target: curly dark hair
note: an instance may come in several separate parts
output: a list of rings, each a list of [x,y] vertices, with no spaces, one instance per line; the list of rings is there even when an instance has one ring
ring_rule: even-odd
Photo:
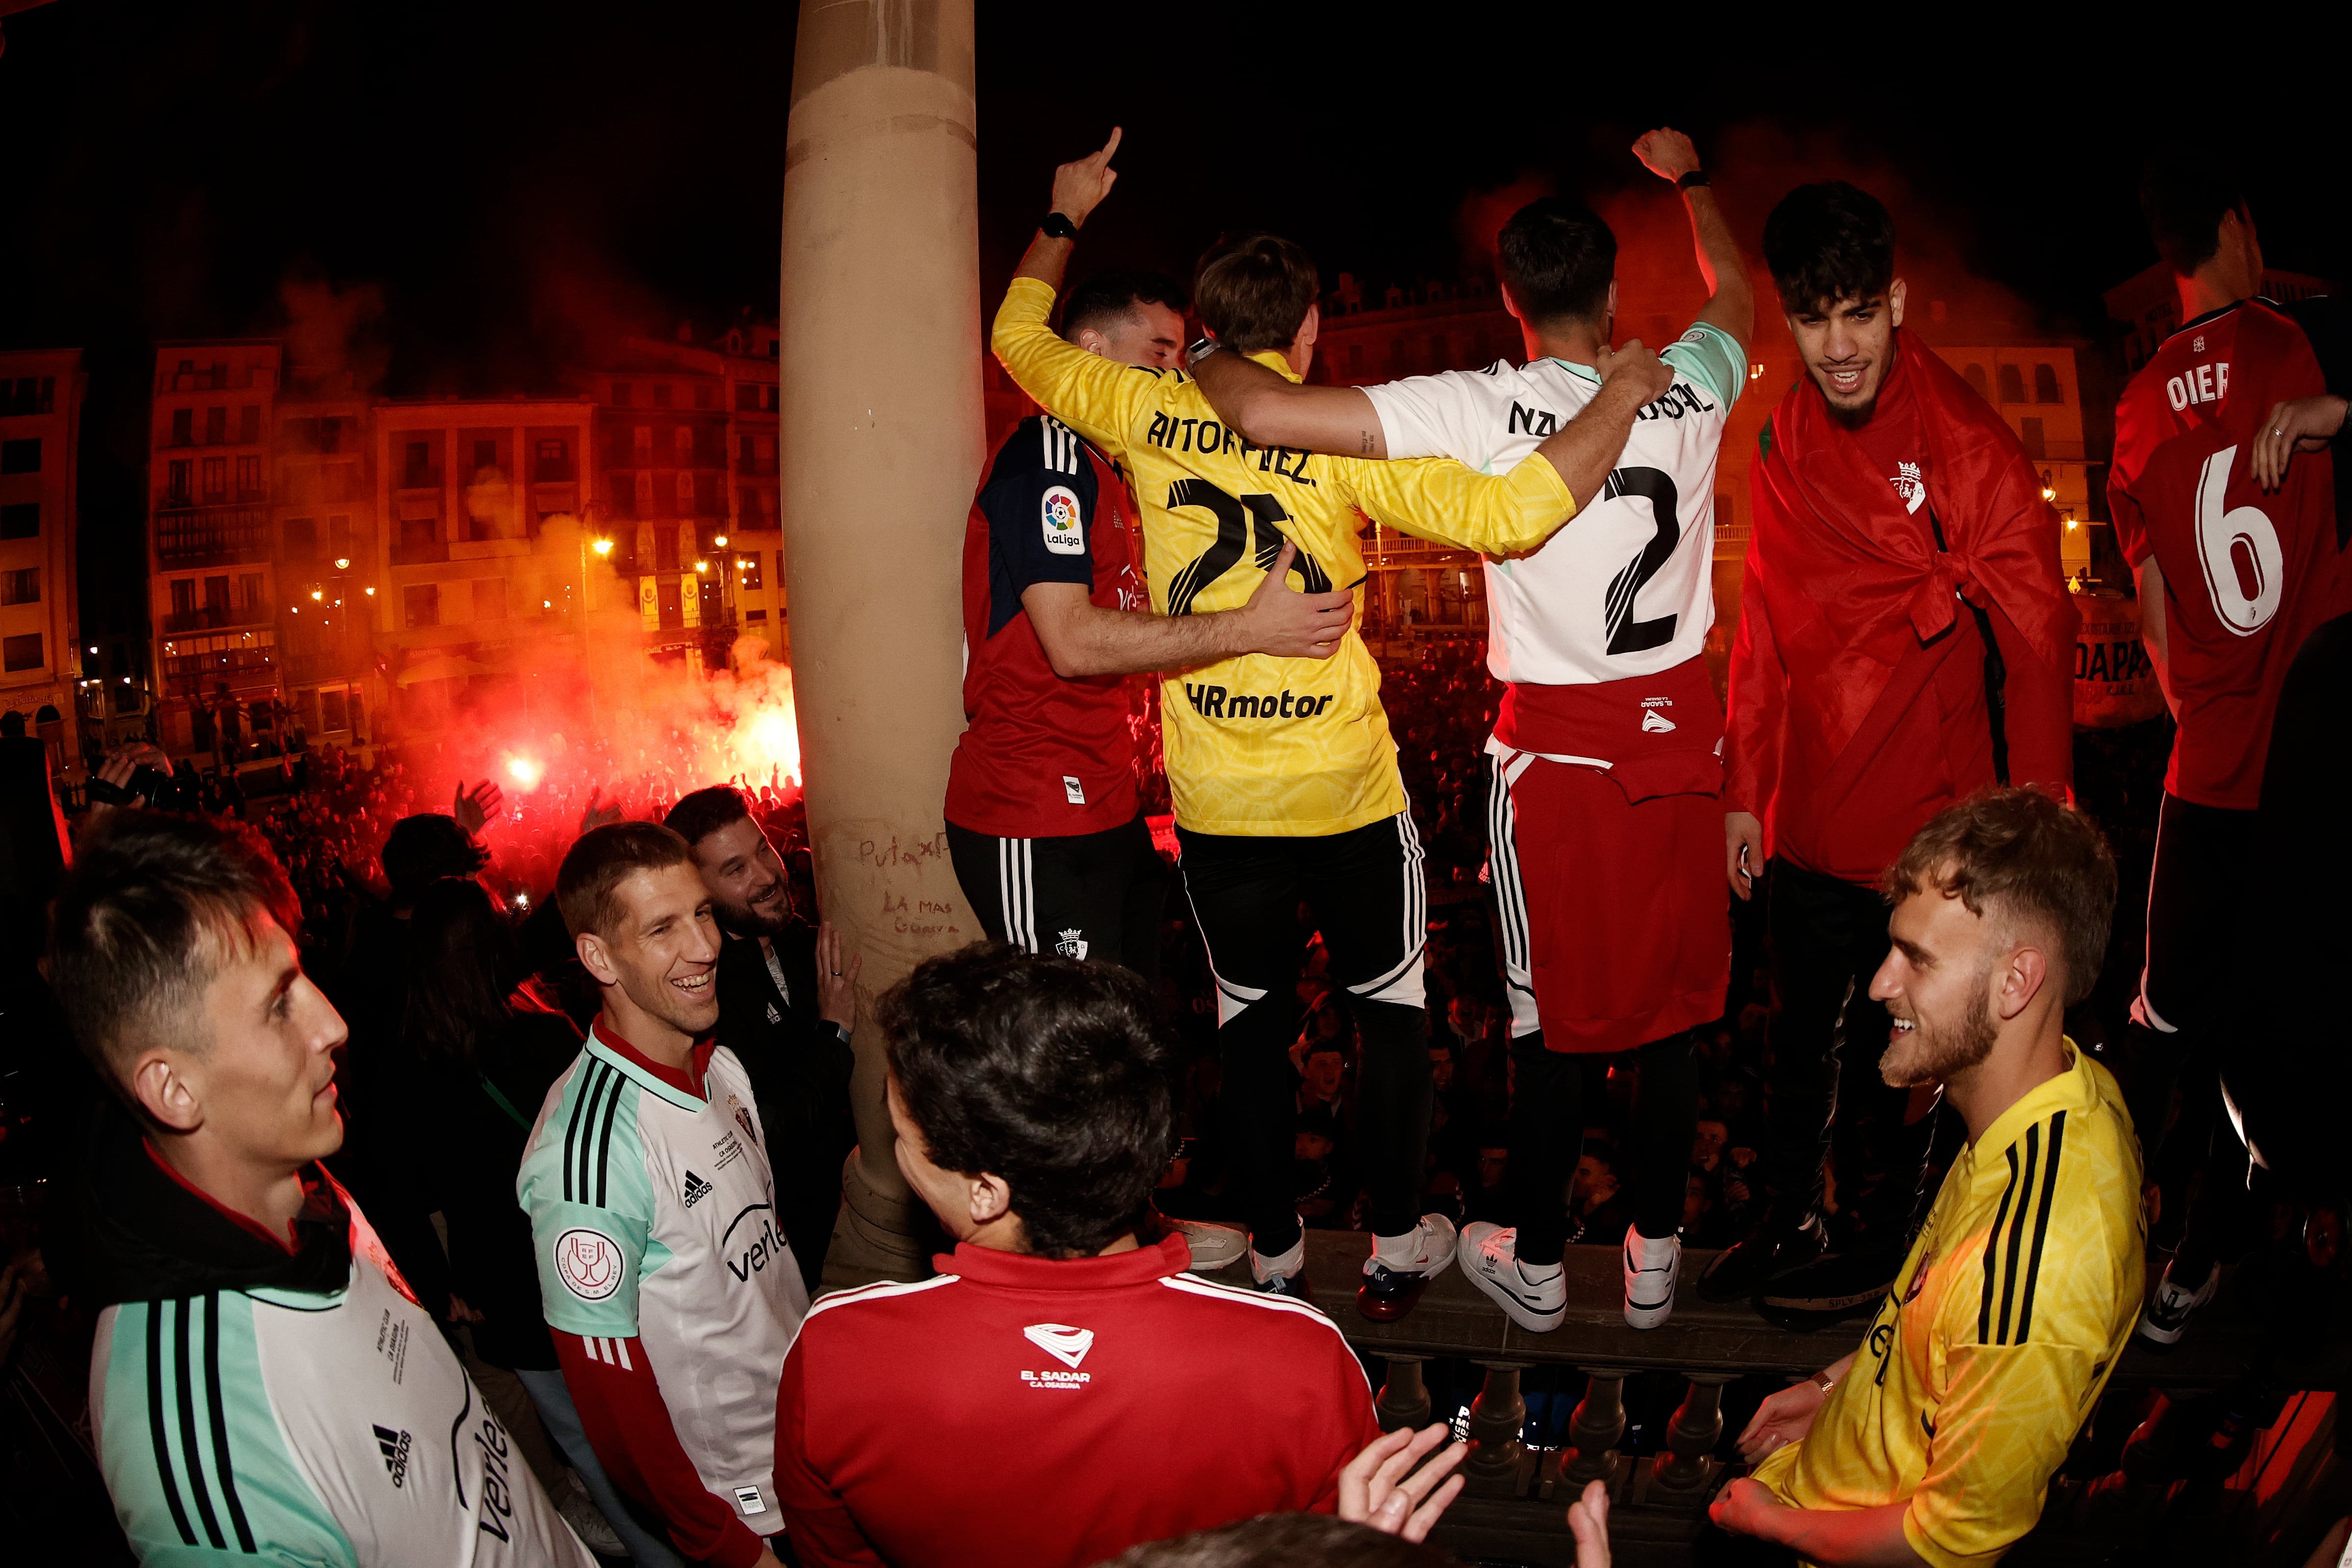
[[[880,999],[877,1011],[899,1100],[922,1136],[929,1161],[946,1170],[1002,1177],[1032,1252],[1053,1259],[1091,1256],[1139,1225],[1173,1149],[1174,1042],[1150,988],[1137,974],[1113,964],[1030,954],[1008,944],[977,943],[926,961]]]
[[[1782,198],[1767,219],[1763,238],[1764,255],[1786,310],[1793,312],[1820,310],[1846,299],[1865,300],[1886,290],[1894,278],[1895,229],[1891,216],[1879,199],[1845,181],[1827,181],[1798,186]]]

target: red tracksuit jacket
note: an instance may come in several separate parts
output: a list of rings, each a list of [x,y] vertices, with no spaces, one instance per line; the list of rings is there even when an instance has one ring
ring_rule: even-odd
[[[775,1480],[793,1548],[805,1566],[889,1563],[898,1568],[1087,1568],[1135,1545],[1273,1511],[1331,1510],[1342,1466],[1380,1432],[1364,1372],[1334,1325],[1312,1308],[1191,1277],[1184,1240],[1177,1237],[1115,1256],[1058,1261],[964,1245],[935,1261],[942,1273],[919,1284],[883,1284],[826,1297],[813,1307],[786,1360],[780,1384]]]

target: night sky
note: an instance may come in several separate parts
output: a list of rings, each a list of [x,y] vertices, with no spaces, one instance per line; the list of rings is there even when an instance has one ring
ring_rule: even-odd
[[[2011,291],[2056,331],[2099,333],[2099,291],[2154,260],[2133,201],[2133,172],[2156,134],[2210,136],[2242,161],[2271,264],[2344,278],[2352,251],[2345,198],[2352,151],[2337,49],[2274,31],[2130,37],[2063,24],[2016,30],[2017,7],[1946,8],[1899,35],[1874,10],[1719,12],[1671,3],[1610,7],[1611,22],[1442,25],[1498,8],[982,3],[979,70],[983,291],[992,299],[1045,204],[1051,166],[1126,125],[1122,184],[1090,230],[1080,266],[1152,265],[1178,274],[1222,228],[1271,226],[1372,286],[1461,273],[1463,204],[1477,191],[1539,184],[1594,198],[1651,180],[1623,151],[1650,124],[1675,123],[1709,150],[1738,143],[1906,191],[1905,232]],[[83,515],[93,542],[137,538],[146,382],[154,338],[279,331],[287,284],[323,286],[360,303],[361,347],[394,394],[551,389],[555,369],[617,329],[772,312],[793,8],[787,5],[586,5],[58,0],[6,18],[0,98],[0,346],[83,345],[92,374]],[[1778,190],[1727,196],[1746,244]],[[1584,17],[1593,7],[1522,5],[1503,15]]]

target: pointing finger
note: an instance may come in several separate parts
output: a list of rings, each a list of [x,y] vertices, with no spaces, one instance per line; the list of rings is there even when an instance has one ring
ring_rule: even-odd
[[[1107,164],[1119,144],[1123,135],[1123,128],[1115,125],[1107,142],[1096,156],[1098,163]]]

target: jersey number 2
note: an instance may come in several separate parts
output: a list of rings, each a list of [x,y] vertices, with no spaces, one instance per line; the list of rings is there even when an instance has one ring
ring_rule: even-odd
[[[2283,595],[2284,559],[2276,531],[2267,514],[2252,504],[2226,509],[2226,487],[2237,447],[2233,445],[2207,458],[2199,479],[2195,519],[2198,552],[2212,607],[2224,626],[2242,637],[2257,632],[2277,615]],[[2246,592],[2250,576],[2253,592]]]
[[[1170,510],[1196,506],[1209,511],[1217,522],[1216,537],[1204,552],[1181,570],[1170,583],[1168,612],[1171,616],[1190,614],[1196,596],[1241,560],[1255,529],[1254,563],[1262,571],[1271,570],[1286,538],[1276,525],[1290,519],[1279,501],[1270,494],[1249,494],[1235,498],[1207,480],[1192,476],[1171,485],[1166,504]],[[1325,571],[1301,548],[1293,561],[1307,594],[1328,592],[1333,585]]]
[[[1609,584],[1604,603],[1608,655],[1641,652],[1668,644],[1674,636],[1679,616],[1674,614],[1639,622],[1632,617],[1638,592],[1668,563],[1679,542],[1681,531],[1676,512],[1678,490],[1672,478],[1663,470],[1645,466],[1612,470],[1604,486],[1603,500],[1633,495],[1647,499],[1652,504],[1655,531],[1641,551]]]

